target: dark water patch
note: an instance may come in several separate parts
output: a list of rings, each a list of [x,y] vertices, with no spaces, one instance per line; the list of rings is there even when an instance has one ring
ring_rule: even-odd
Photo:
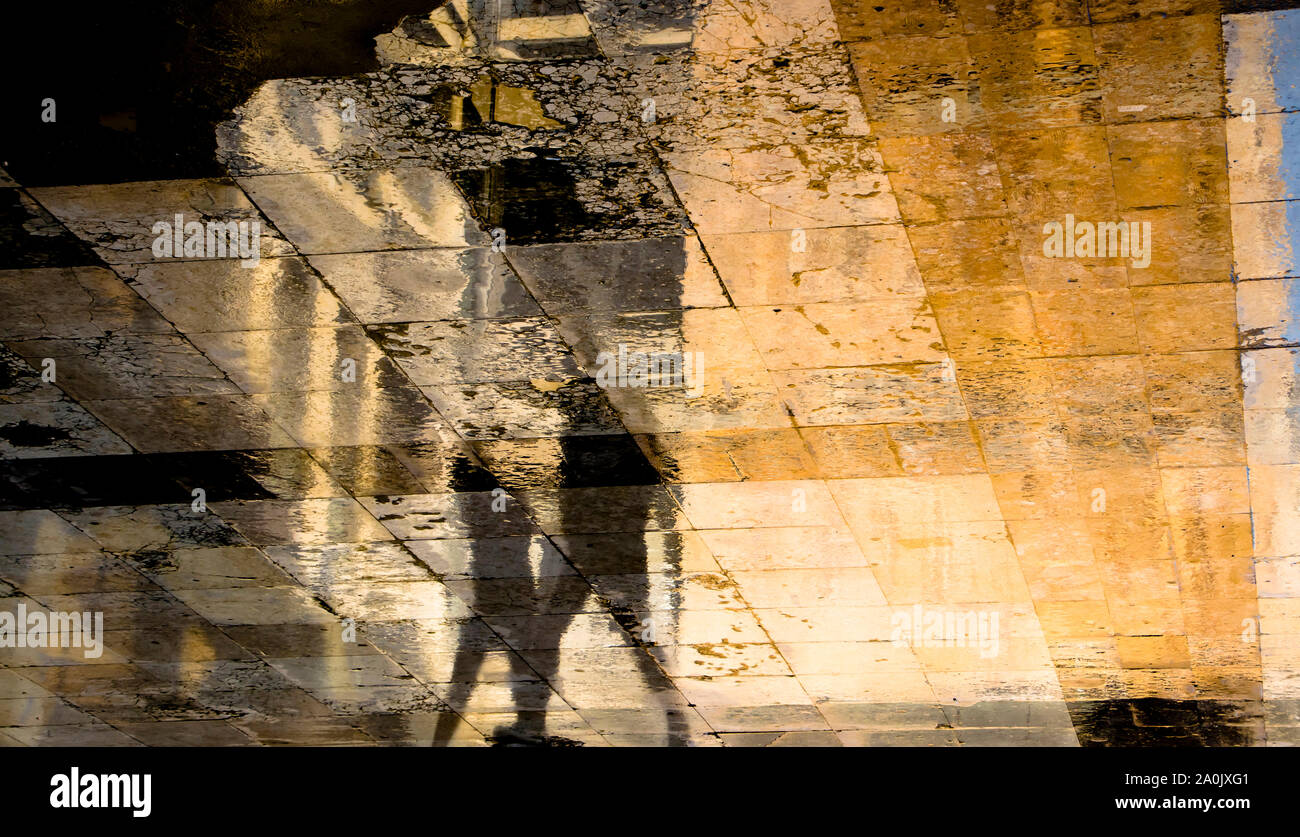
[[[511,489],[597,487],[608,486],[651,485],[659,483],[659,475],[631,436],[627,434],[579,435],[553,440],[509,440],[476,442],[474,446],[504,487]],[[538,450],[554,446],[554,458],[540,457]]]
[[[256,499],[300,499],[317,486],[319,471],[305,451],[294,449],[278,449],[263,451],[227,451],[157,454],[148,456],[153,466],[183,488],[186,503],[195,489],[203,489],[207,502]]]
[[[67,441],[72,438],[70,432],[62,428],[41,425],[23,420],[0,428],[0,438],[7,442],[15,447],[25,447],[34,448],[48,446],[61,441]]]
[[[178,485],[161,474],[141,455],[61,457],[0,461],[0,508],[5,510],[175,503],[189,501],[189,495]]]
[[[1248,746],[1264,743],[1264,705],[1259,701],[1145,699],[1069,702],[1067,706],[1081,746],[1090,747],[1203,747]]]
[[[0,160],[23,185],[48,185],[222,176],[225,169],[216,162],[214,129],[263,82],[273,78],[354,75],[378,68],[373,37],[391,31],[405,15],[422,15],[441,5],[443,0],[301,0],[291,3],[268,3],[257,0],[156,0],[135,3],[9,4],[5,26],[18,48],[8,50],[4,85],[9,116],[0,138]],[[42,121],[43,101],[55,100],[55,122]]]
[[[509,159],[488,168],[458,171],[453,176],[481,224],[488,229],[502,228],[506,231],[507,241],[521,245],[573,239],[573,231],[591,227],[594,222],[576,196],[576,183],[571,173],[558,161],[539,156],[531,159]]]
[[[1222,0],[1222,14],[1236,14],[1277,11],[1289,9],[1300,8],[1300,0]]]
[[[0,189],[0,269],[33,268],[68,266],[97,265],[99,260],[85,243],[69,232],[21,190],[12,188]]]

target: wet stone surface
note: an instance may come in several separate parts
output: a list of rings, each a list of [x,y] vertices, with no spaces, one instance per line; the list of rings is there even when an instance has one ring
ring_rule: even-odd
[[[1262,746],[1300,743],[1297,674],[1300,458],[1294,245],[1297,197],[1294,68],[1300,16],[1275,4],[1029,3],[712,0],[427,1],[310,7],[301,23],[244,2],[191,26],[198,39],[141,46],[139,60],[172,62],[171,75],[144,71],[132,53],[116,98],[95,82],[64,96],[45,136],[24,123],[0,141],[0,607],[104,613],[104,655],[90,660],[74,647],[0,648],[0,742],[7,745],[866,746]],[[258,222],[256,261],[231,251],[157,252],[155,224]],[[1104,225],[1124,223],[1126,250],[1101,252]],[[230,36],[198,61],[191,48],[215,32]],[[1053,223],[1070,246],[1045,247]]]

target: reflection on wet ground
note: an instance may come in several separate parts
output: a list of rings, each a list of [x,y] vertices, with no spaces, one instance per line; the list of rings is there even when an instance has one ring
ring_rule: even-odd
[[[812,745],[1285,745],[1300,742],[1300,565],[1294,264],[1297,11],[1205,2],[863,3],[856,0],[452,1],[386,19],[367,56],[262,76],[214,126],[210,170],[145,181],[115,162],[99,176],[51,177],[59,151],[15,160],[4,188],[0,315],[0,611],[103,613],[102,654],[38,642],[0,649],[0,744]],[[156,223],[259,222],[258,259],[156,251]]]

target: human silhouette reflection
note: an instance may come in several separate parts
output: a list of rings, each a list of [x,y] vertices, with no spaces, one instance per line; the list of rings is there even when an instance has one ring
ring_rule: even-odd
[[[488,168],[452,173],[484,230],[504,229],[510,246],[573,242],[581,229],[599,233],[598,223],[584,209],[568,167],[538,152],[531,157],[505,160]],[[559,651],[577,613],[592,609],[592,591],[572,584],[573,575],[562,575],[566,558],[549,550],[534,582],[533,615],[549,618],[531,620],[526,646],[544,653],[512,656],[513,723],[496,728],[488,736],[497,746],[562,745],[570,742],[561,736],[547,735],[546,713],[532,708],[537,678],[550,683],[563,676]],[[644,537],[631,548],[617,550],[617,561],[602,561],[602,574],[620,574],[636,581],[621,587],[618,603],[602,603],[598,610],[609,610],[642,652],[631,655],[634,676],[662,701],[663,726],[664,744],[685,746],[689,736],[674,688],[647,646],[667,639],[672,625],[646,625],[644,619],[653,611],[655,620],[671,620],[672,597],[656,597],[648,572],[664,573],[669,590],[681,572],[681,541],[670,537],[662,565],[650,566]],[[560,434],[555,464],[559,523],[558,534],[591,532],[590,495],[569,493],[563,489],[628,485],[627,473],[653,474],[653,469],[628,435],[622,434],[632,458],[592,465],[590,436],[577,435],[591,415],[591,407],[575,399],[557,398],[553,402],[570,432]],[[604,313],[621,310],[621,297],[653,258],[656,272],[683,278],[688,266],[684,243],[658,248],[644,262],[634,257],[607,266],[607,281],[597,282],[595,276],[571,275],[586,294],[582,313]],[[446,700],[459,713],[468,703],[487,653],[466,626],[459,641]],[[672,529],[672,512],[653,501],[650,491],[630,491],[627,503],[620,503],[617,528],[623,532]],[[476,541],[469,575],[476,577],[488,572],[488,560],[497,574],[533,578],[527,539],[512,542],[507,568],[500,568],[501,554],[494,550],[489,559],[484,544]],[[626,26],[689,26],[689,14],[602,9],[604,16],[616,12]],[[506,4],[521,16],[553,13],[565,3],[533,3],[517,0]],[[608,349],[590,320],[579,318],[577,342]],[[450,713],[442,718],[433,737],[435,745],[449,742],[459,719]],[[670,311],[667,331],[681,331],[680,281],[675,296],[662,306]],[[467,310],[475,310],[477,297],[470,287],[463,297]],[[600,159],[577,161],[598,170]],[[467,5],[491,15],[481,2]],[[473,28],[481,36],[492,27],[479,25]]]

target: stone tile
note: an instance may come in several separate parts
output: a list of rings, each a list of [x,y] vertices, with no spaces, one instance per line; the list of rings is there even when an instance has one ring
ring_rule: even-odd
[[[310,256],[310,262],[353,314],[363,323],[422,322],[431,320],[536,316],[540,311],[502,255],[485,248],[405,250]],[[511,258],[524,251],[521,247]]]
[[[291,252],[290,246],[265,219],[240,187],[230,179],[203,179],[122,183],[93,186],[45,187],[30,190],[31,195],[77,236],[91,245],[97,255],[110,264],[132,264],[159,261],[166,258],[237,258],[231,254],[196,256],[155,255],[153,247],[161,234],[154,225],[162,223],[174,234],[175,215],[181,215],[183,224],[196,223],[206,225],[211,222],[260,223],[260,250],[253,258],[284,255]]]
[[[448,177],[439,171],[420,167],[358,172],[320,172],[240,178],[240,184],[300,252],[308,254],[346,253],[360,251],[456,247],[486,243]]]

